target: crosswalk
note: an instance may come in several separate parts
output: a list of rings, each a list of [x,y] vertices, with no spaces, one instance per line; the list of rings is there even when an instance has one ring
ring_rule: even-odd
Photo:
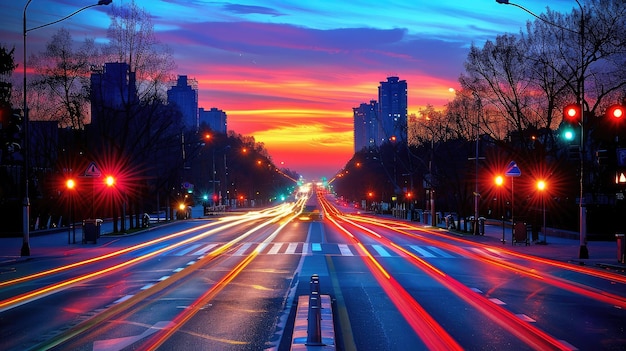
[[[225,253],[234,256],[246,256],[255,251],[262,255],[331,255],[348,257],[361,255],[356,246],[351,244],[321,243],[287,242],[257,243],[253,242],[248,242],[240,245],[233,251]],[[203,256],[220,247],[224,243],[195,243],[178,247],[165,252],[164,255],[171,256]],[[434,246],[426,245],[406,245],[405,249],[419,257],[428,259],[441,258],[458,258],[465,257],[457,253],[450,252]],[[371,245],[364,245],[365,249],[374,257],[398,257],[401,255],[383,245],[373,244]],[[499,256],[487,248],[467,247],[469,251],[485,256]]]

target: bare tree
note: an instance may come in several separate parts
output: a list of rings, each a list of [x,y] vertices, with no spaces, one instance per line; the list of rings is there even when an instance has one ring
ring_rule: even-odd
[[[39,120],[45,120],[58,121],[60,126],[78,130],[83,129],[88,115],[89,97],[86,88],[91,64],[97,55],[97,50],[92,39],[87,39],[78,50],[74,50],[72,38],[68,30],[62,28],[54,34],[43,53],[32,56],[31,61],[35,71],[38,75],[31,84],[34,94],[34,100],[31,106],[35,106]]]
[[[128,65],[127,70],[124,74],[127,87],[120,86],[117,93],[121,100],[114,104],[107,104],[106,98],[95,96],[103,103],[92,109],[99,118],[93,131],[99,144],[100,157],[108,160],[117,167],[125,168],[126,178],[133,178],[132,192],[128,186],[118,203],[117,211],[112,214],[115,219],[120,214],[124,215],[128,205],[131,214],[139,214],[143,209],[142,201],[147,195],[148,188],[153,195],[157,189],[150,188],[168,182],[168,189],[172,189],[172,177],[183,169],[178,159],[167,159],[162,168],[155,168],[150,162],[157,154],[164,160],[163,153],[180,144],[179,114],[164,107],[165,99],[166,83],[171,82],[171,72],[174,66],[169,50],[156,39],[150,15],[133,2],[111,9],[111,25],[108,31],[110,42],[103,50],[105,62],[124,63]],[[92,96],[105,91],[107,87],[101,87],[91,92]],[[118,230],[117,219],[114,223],[114,231]],[[123,220],[121,230],[125,231],[125,224]],[[137,225],[139,216],[135,216]]]
[[[150,14],[138,6],[134,0],[123,6],[112,6],[111,11],[111,24],[108,30],[108,36],[111,42],[104,50],[105,56],[109,62],[125,62],[136,75],[140,100],[144,101],[151,100],[158,96],[164,96],[166,84],[172,81],[171,73],[175,66],[169,48],[161,43],[155,36]]]

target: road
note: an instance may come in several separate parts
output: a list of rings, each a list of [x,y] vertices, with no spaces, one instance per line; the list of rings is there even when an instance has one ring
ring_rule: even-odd
[[[357,214],[320,195],[321,220],[305,220],[299,212],[303,205],[292,204],[239,215],[174,222],[134,236],[120,237],[80,254],[17,262],[14,269],[0,275],[0,350],[56,349],[61,350],[252,350],[267,349],[290,350],[298,295],[308,295],[310,276],[320,275],[320,293],[331,296],[336,338],[331,346],[341,350],[500,349],[623,349],[626,342],[626,275],[534,257],[510,250],[461,239],[439,229],[415,225],[409,222]]]

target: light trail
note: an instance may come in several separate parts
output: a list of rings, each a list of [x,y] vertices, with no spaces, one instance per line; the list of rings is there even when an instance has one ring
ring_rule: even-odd
[[[161,330],[151,337],[151,341],[144,343],[139,350],[156,350],[201,310],[201,308],[207,304],[248,266],[260,253],[259,247],[264,247],[260,244],[256,249],[219,281],[210,289],[201,296],[191,305],[177,316],[168,327]],[[262,241],[263,244],[271,243],[275,237],[279,234],[290,221],[297,218],[298,214],[296,213],[282,222],[278,228]]]
[[[331,216],[326,216],[340,231],[350,236],[357,243],[356,247],[361,255],[368,258],[364,261],[368,268],[392,301],[398,310],[416,333],[430,350],[462,350],[462,348],[432,316],[397,282],[351,233],[341,225]]]
[[[203,233],[167,246],[121,263],[57,283],[53,284],[22,294],[0,301],[0,312],[20,306],[33,300],[44,297],[73,285],[114,271],[140,262],[174,248],[179,247],[211,235],[224,229],[230,228],[249,221],[265,217],[264,215],[259,217],[255,216],[251,219],[247,218],[236,220],[217,228],[212,229]],[[137,245],[106,255],[69,265],[73,268],[82,265],[99,261],[141,248],[160,242],[165,238],[171,239],[190,232],[196,231],[196,228],[180,232],[161,238]],[[244,239],[255,231],[272,223],[276,219],[273,217],[271,221],[267,221],[241,235],[235,239],[223,245],[217,249],[220,252],[226,251],[236,243]],[[63,269],[55,269],[36,274],[37,278],[38,277],[58,272],[69,268]],[[283,216],[291,212],[287,209],[283,208]],[[201,227],[207,228],[210,223]]]
[[[568,350],[569,348],[560,341],[543,331],[523,321],[513,313],[487,299],[428,263],[416,255],[387,239],[383,239],[380,235],[351,221],[344,216],[343,220],[362,230],[381,243],[386,245],[402,256],[411,258],[413,262],[427,274],[489,318],[530,346],[536,349],[549,350]],[[397,305],[399,310],[407,304],[419,306],[416,300],[398,283],[390,277],[389,281],[393,281],[391,292],[384,286],[385,292],[393,294],[398,289],[407,295],[401,300],[405,303]],[[435,345],[430,345],[431,333],[422,336],[423,329],[419,327],[416,331],[429,348],[435,348]],[[425,318],[422,313],[426,314],[432,320],[428,324],[440,325],[425,311],[421,312],[422,309],[420,305],[419,318]],[[371,260],[376,261],[362,246],[356,246],[365,252],[361,252]],[[453,339],[445,331],[440,337]],[[341,227],[332,217],[328,217],[336,226]],[[415,328],[410,319],[406,320]],[[344,227],[341,232],[349,232]],[[381,284],[385,281],[377,278]],[[391,299],[395,301],[393,295],[389,295]],[[373,267],[381,265],[379,263]],[[435,333],[439,331],[430,331]]]
[[[540,273],[530,268],[514,263],[475,253],[458,246],[428,238],[424,236],[419,236],[419,240],[444,248],[449,251],[468,257],[512,271],[517,274],[523,275],[558,288],[621,308],[626,310],[626,298],[615,294],[610,293],[546,273]],[[542,259],[532,256],[519,254],[513,256],[537,262],[542,262],[547,261],[547,264],[565,269],[569,269],[573,265],[561,263],[547,259]],[[383,223],[368,220],[364,222],[377,226],[411,237],[415,237],[417,235],[387,225]],[[446,239],[451,239],[457,242],[461,242],[465,244],[470,244],[466,241],[461,239],[453,238],[435,232],[435,234]],[[482,245],[478,243],[471,243],[484,249],[492,249],[487,245]],[[597,275],[590,272],[592,276],[605,278],[606,274]],[[513,250],[505,250],[499,249],[508,254]],[[575,271],[583,273],[577,269]],[[356,222],[360,219],[354,219]],[[614,277],[611,273],[610,277]]]
[[[60,345],[86,332],[124,312],[118,319],[125,319],[139,311],[138,303],[148,304],[157,299],[150,298],[179,281],[191,275],[198,268],[181,270],[168,279],[161,281],[150,288],[142,291],[130,298],[102,312],[90,319],[39,346],[39,350],[47,350]],[[168,334],[163,338],[156,341],[160,344],[164,341],[196,313],[201,309],[197,306],[203,306],[220,291],[246,267],[258,253],[255,251],[247,256],[232,270],[199,298],[163,330]],[[203,258],[198,266],[202,266],[218,258],[235,244],[270,224],[274,223],[274,218],[264,222],[225,244],[211,251]],[[286,217],[291,213],[293,219],[293,211],[289,208],[285,208],[279,213]],[[283,223],[271,236],[275,236],[287,223]],[[97,331],[102,333],[102,328]],[[163,335],[159,332],[157,336]]]
[[[503,247],[496,249],[497,251],[520,258],[572,271],[587,275],[605,279],[615,282],[626,284],[626,276],[618,274],[589,268],[578,265],[530,255],[522,253]],[[425,232],[449,240],[465,244],[469,243],[467,240],[450,236],[443,234],[436,230],[425,228],[421,228],[407,223],[404,227],[410,230],[416,230]],[[376,218],[376,220],[368,220],[369,223],[379,226],[384,223],[392,223],[395,225],[402,224],[402,222],[395,222],[380,218]],[[475,246],[487,249],[492,249],[492,246],[473,242],[471,244]],[[411,236],[417,236],[424,239],[424,236],[413,234],[402,233]],[[390,226],[385,227],[395,231],[398,229]],[[364,220],[369,217],[360,217]]]

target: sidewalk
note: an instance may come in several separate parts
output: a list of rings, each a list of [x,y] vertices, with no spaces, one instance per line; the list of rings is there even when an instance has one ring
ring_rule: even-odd
[[[588,260],[579,258],[580,252],[580,242],[579,238],[565,237],[555,230],[556,236],[547,235],[545,238],[546,244],[541,243],[544,239],[543,233],[539,233],[539,243],[529,242],[529,246],[524,243],[512,243],[512,230],[510,226],[505,226],[504,231],[505,243],[502,243],[503,232],[502,225],[498,224],[491,224],[485,223],[485,234],[477,236],[470,233],[456,230],[448,231],[465,239],[479,242],[496,247],[500,247],[526,254],[554,260],[566,262],[593,267],[608,269],[619,272],[626,272],[626,264],[618,262],[618,250],[616,241],[587,241],[587,247],[589,256]],[[547,230],[548,235],[553,232]]]
[[[548,235],[546,239],[547,245],[532,243],[530,245],[520,244],[512,245],[512,234],[510,226],[505,227],[505,244],[502,243],[502,226],[497,224],[485,224],[485,235],[476,236],[469,233],[456,230],[447,231],[452,235],[460,236],[467,240],[479,242],[496,247],[501,247],[527,254],[555,260],[611,270],[626,273],[626,264],[618,263],[618,249],[615,241],[591,241],[587,243],[589,259],[579,259],[580,240]],[[45,257],[59,257],[74,256],[78,258],[90,257],[98,254],[97,248],[102,248],[119,239],[120,235],[105,235],[112,232],[112,227],[111,223],[104,222],[101,228],[101,235],[96,244],[92,242],[82,243],[83,234],[81,226],[76,228],[76,242],[74,243],[73,233],[68,234],[67,230],[43,235],[39,233],[29,238],[31,256],[21,257],[22,237],[6,238],[0,238],[0,275],[2,266],[13,262]],[[543,234],[539,233],[539,239],[543,240]],[[421,222],[411,222],[416,224]]]

